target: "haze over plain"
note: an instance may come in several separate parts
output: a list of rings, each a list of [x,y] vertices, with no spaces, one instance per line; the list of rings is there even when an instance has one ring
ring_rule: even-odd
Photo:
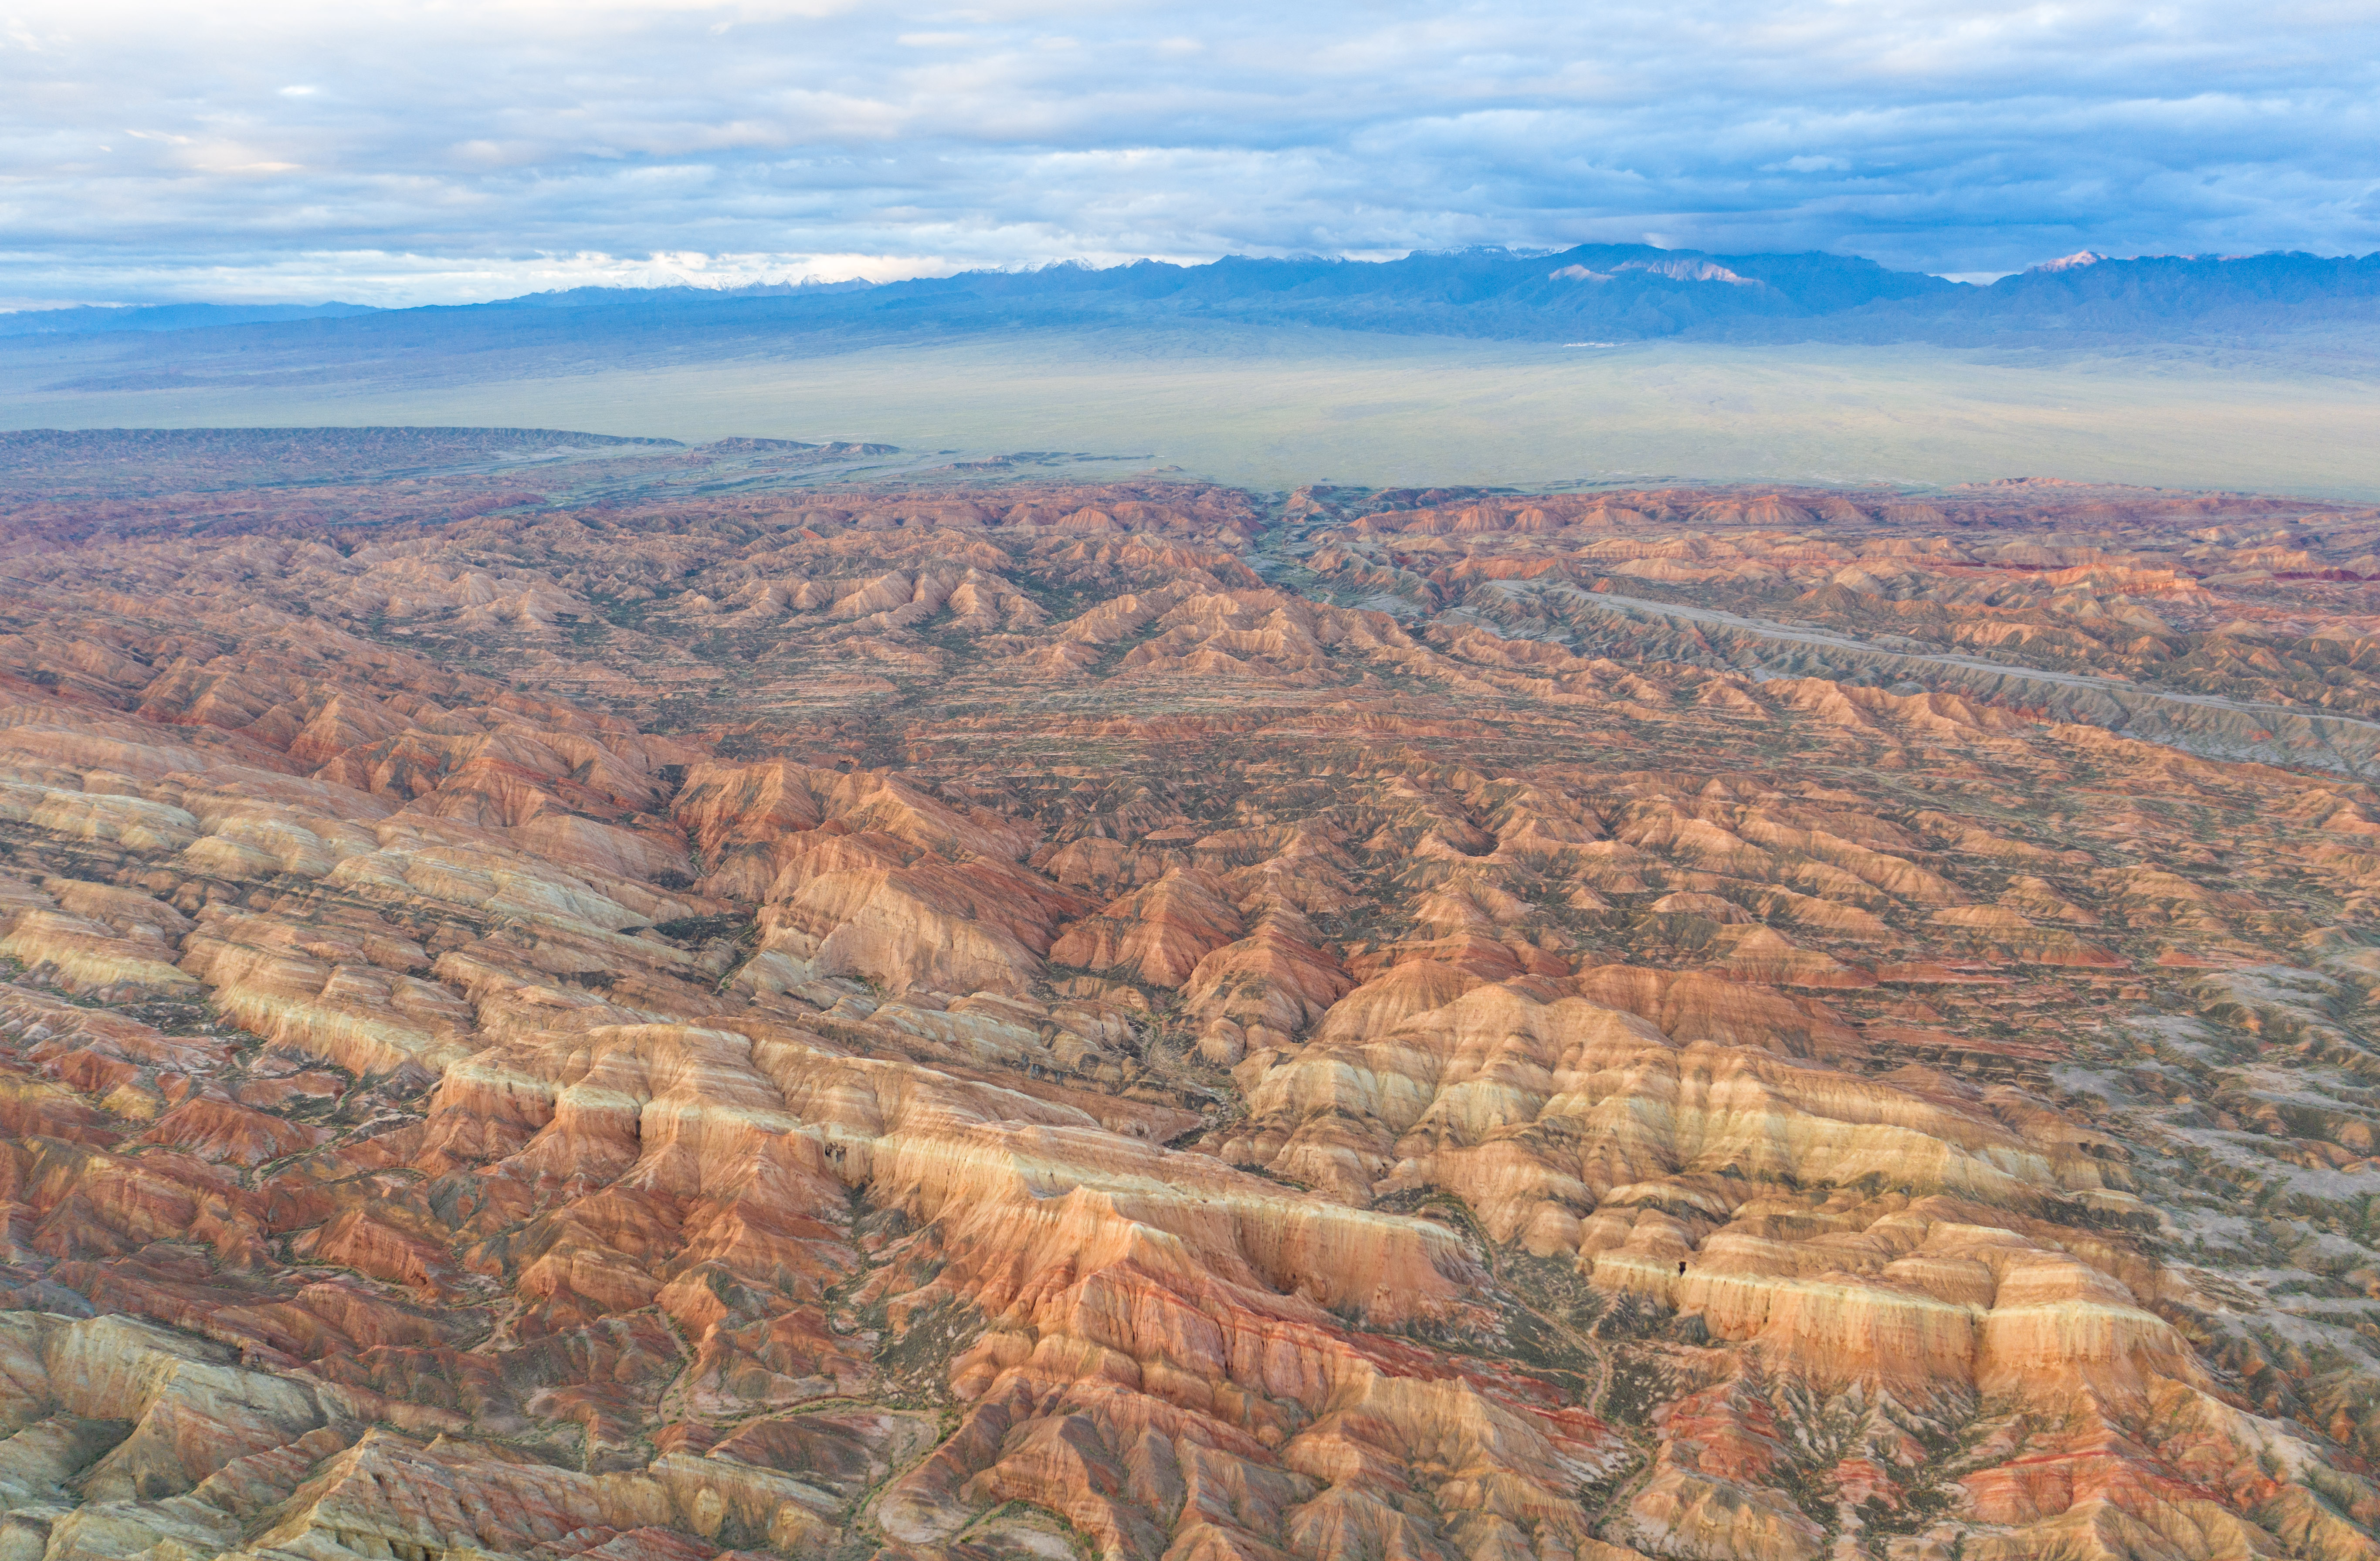
[[[2365,373],[2315,373],[2275,352],[2008,354],[1926,346],[1756,348],[1666,343],[1608,348],[1243,330],[1186,343],[1175,335],[1038,335],[675,366],[589,364],[458,383],[0,393],[0,421],[18,427],[346,424],[527,424],[658,434],[697,442],[733,434],[868,439],[968,457],[1051,448],[1129,459],[1101,464],[1110,472],[1154,468],[1277,491],[1333,478],[1385,483],[1540,483],[1660,477],[1938,484],[2035,473],[2169,486],[2244,487],[2328,496],[2380,497],[2380,393]],[[62,377],[76,366],[52,360],[38,368],[0,348],[0,361]]]

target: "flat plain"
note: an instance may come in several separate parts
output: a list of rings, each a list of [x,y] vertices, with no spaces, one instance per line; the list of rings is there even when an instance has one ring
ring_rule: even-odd
[[[772,342],[492,345],[469,352],[406,348],[325,360],[292,334],[238,327],[152,338],[24,338],[0,342],[0,427],[369,424],[545,426],[710,440],[732,435],[868,441],[978,456],[1026,450],[1087,452],[1231,484],[1280,491],[1322,480],[1399,485],[1695,480],[1938,485],[2027,475],[2174,487],[2228,487],[2334,497],[2380,497],[2380,369],[2362,337],[2119,349],[1646,344],[1578,347],[1221,326],[995,335],[924,345],[793,346]]]

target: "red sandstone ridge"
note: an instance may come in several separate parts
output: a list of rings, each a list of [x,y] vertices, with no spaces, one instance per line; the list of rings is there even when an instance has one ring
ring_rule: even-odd
[[[11,565],[0,728],[1,1542],[10,1557],[995,1557],[2147,1558],[2374,1555],[2380,1117],[2371,1093],[2380,801],[2360,779],[2367,515],[2262,499],[2024,488],[1904,496],[1671,490],[1582,497],[1315,492],[1291,503],[1156,483],[798,491],[413,520],[382,491],[359,527],[217,523],[198,539],[48,509]],[[2158,706],[2158,690],[2260,704],[2263,739]]]

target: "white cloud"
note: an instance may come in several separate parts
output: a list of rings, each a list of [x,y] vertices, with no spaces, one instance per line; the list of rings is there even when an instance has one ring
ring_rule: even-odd
[[[2369,6],[2306,4],[2276,14],[2202,0],[1983,4],[1971,0],[1694,0],[1584,8],[1565,0],[1319,0],[1301,7],[1232,0],[997,0],[961,10],[896,0],[365,0],[335,8],[270,0],[203,14],[140,0],[19,0],[0,47],[0,293],[23,297],[322,297],[443,300],[667,272],[699,255],[703,275],[891,274],[1057,259],[1318,251],[1374,254],[1465,244],[1641,239],[1727,250],[1830,248],[1934,272],[1993,273],[2089,247],[2185,252],[2380,248],[2380,18]]]

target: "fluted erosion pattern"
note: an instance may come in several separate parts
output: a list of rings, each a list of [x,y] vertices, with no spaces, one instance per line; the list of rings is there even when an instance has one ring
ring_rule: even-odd
[[[2260,499],[2020,486],[1962,494],[1249,494],[1155,482],[775,494],[419,518],[246,526],[228,499],[181,529],[135,506],[10,549],[0,691],[0,1189],[9,1219],[0,1288],[0,1561],[714,1556],[1474,1561],[2380,1557],[2380,799],[2355,778],[2380,664],[2373,516]],[[2145,742],[2026,696],[2055,671],[2221,717]],[[2333,718],[2328,749],[2292,750],[2276,711]],[[2004,653],[2004,687],[1926,655]],[[2279,763],[2204,757],[2229,731]]]

